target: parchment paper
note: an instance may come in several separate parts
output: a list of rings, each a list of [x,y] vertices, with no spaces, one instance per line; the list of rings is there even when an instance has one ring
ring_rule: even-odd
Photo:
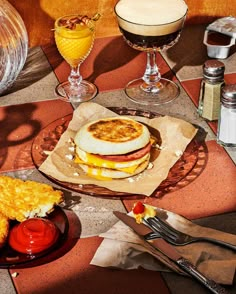
[[[77,165],[72,162],[72,160],[67,158],[68,152],[68,142],[70,138],[74,138],[76,133],[81,126],[91,121],[96,120],[101,118],[118,116],[117,114],[98,104],[91,102],[81,104],[74,112],[72,120],[69,125],[65,133],[63,134],[53,152],[48,157],[40,167],[39,170],[48,175],[60,181],[81,184],[92,184],[104,187],[113,191],[142,194],[150,196],[155,189],[159,186],[161,182],[167,178],[169,170],[181,156],[187,146],[195,136],[197,129],[189,123],[183,120],[167,116],[150,119],[142,117],[131,117],[140,121],[159,131],[162,143],[158,157],[153,161],[153,168],[147,169],[140,174],[131,178],[115,180],[99,180],[88,176],[83,173]]]

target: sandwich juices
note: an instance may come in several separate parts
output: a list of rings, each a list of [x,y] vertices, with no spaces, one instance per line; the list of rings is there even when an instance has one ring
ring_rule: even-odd
[[[130,46],[141,51],[147,51],[154,48],[159,49],[165,48],[173,45],[172,42],[176,42],[182,28],[187,10],[187,6],[183,0],[120,0],[115,7],[115,11],[117,16],[120,29],[124,37]]]

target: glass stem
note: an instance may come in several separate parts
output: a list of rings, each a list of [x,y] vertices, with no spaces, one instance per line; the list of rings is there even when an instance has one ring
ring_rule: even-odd
[[[80,63],[79,65],[75,67],[71,67],[71,71],[69,76],[68,79],[72,88],[74,89],[78,88],[82,80],[82,77],[80,73]]]
[[[143,78],[144,82],[141,87],[144,91],[151,93],[155,93],[159,92],[162,87],[163,87],[160,81],[161,77],[158,67],[156,63],[156,52],[154,51],[149,51],[151,52],[147,52],[147,60],[146,69]]]

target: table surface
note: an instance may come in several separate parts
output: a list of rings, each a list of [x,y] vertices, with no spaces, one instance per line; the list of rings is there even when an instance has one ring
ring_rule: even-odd
[[[162,75],[169,76],[175,74],[175,78],[181,89],[180,96],[169,104],[158,106],[145,106],[133,103],[126,96],[123,89],[127,82],[143,74],[146,60],[146,55],[128,47],[120,36],[96,39],[92,52],[81,67],[83,77],[97,84],[99,92],[93,101],[106,107],[125,107],[155,112],[184,119],[203,128],[205,137],[205,153],[197,173],[193,179],[163,192],[159,197],[145,199],[145,202],[180,214],[198,223],[228,232],[236,234],[235,224],[236,196],[235,176],[236,148],[224,148],[216,143],[217,122],[207,122],[197,114],[198,97],[203,63],[208,59],[206,49],[202,43],[205,25],[192,25],[185,28],[178,43],[167,51],[158,55],[157,60]],[[66,199],[65,211],[72,225],[69,234],[73,245],[65,254],[54,260],[45,264],[24,268],[0,269],[0,288],[2,294],[24,293],[93,293],[99,289],[99,293],[148,293],[179,294],[189,287],[192,293],[209,293],[200,285],[191,279],[172,273],[161,273],[141,269],[129,271],[97,267],[89,264],[102,239],[98,235],[111,227],[118,220],[112,215],[112,210],[129,211],[137,199],[107,199],[63,189]],[[59,99],[53,92],[58,82],[67,79],[70,67],[61,59],[54,45],[30,48],[26,64],[11,90],[0,98],[0,122],[1,126],[0,165],[1,173],[24,179],[30,179],[51,184],[56,188],[62,188],[48,179],[36,169],[31,159],[31,145],[40,130],[55,120],[73,112],[73,106]],[[234,47],[228,58],[223,61],[226,68],[225,79],[226,83],[236,83],[236,55]],[[235,285],[228,288],[230,293],[236,293]],[[14,272],[18,274],[15,278],[11,277]]]

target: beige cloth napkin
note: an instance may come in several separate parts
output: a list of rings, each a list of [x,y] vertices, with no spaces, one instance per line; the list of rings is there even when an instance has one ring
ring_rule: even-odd
[[[91,264],[104,267],[113,267],[125,269],[132,269],[140,267],[151,270],[162,271],[168,271],[172,270],[180,274],[184,274],[175,264],[160,252],[153,249],[151,245],[144,241],[131,229],[119,220],[114,226],[105,233],[99,235],[104,239],[93,258]],[[183,246],[175,246],[176,250],[184,257],[193,263],[201,273],[221,284],[232,285],[236,267],[236,252],[221,246],[206,242],[197,242]],[[236,245],[236,235],[226,233],[209,228],[200,226],[195,224],[181,216],[171,212],[157,208],[158,215],[167,221],[177,229],[195,236],[207,236],[228,242]]]

